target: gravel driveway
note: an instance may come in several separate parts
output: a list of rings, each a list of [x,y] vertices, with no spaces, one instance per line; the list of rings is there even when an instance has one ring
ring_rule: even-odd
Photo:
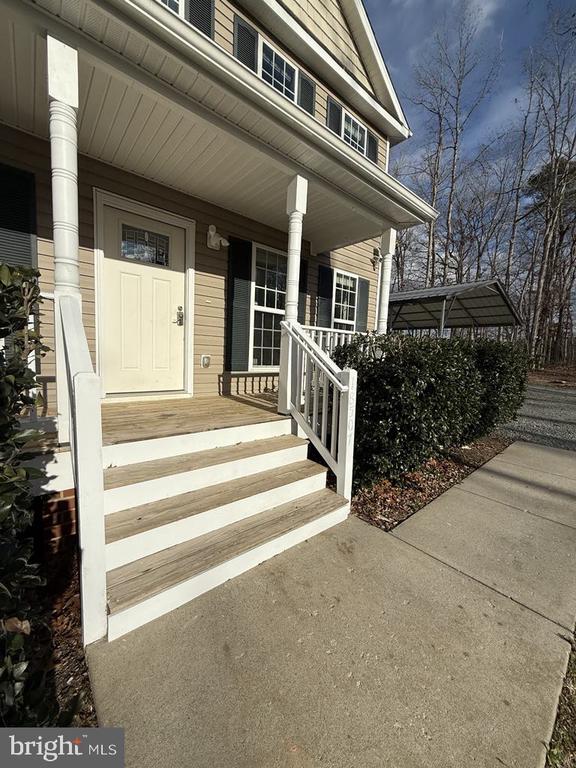
[[[507,434],[517,439],[570,450],[576,450],[576,389],[561,389],[540,385],[529,385],[527,391],[526,400],[517,419],[502,430]]]

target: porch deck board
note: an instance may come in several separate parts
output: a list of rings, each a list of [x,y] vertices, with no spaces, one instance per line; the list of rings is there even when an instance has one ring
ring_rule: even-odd
[[[277,404],[276,395],[264,395],[204,396],[186,398],[154,399],[120,402],[102,402],[102,428],[104,445],[184,434],[274,421],[286,418],[277,413]]]

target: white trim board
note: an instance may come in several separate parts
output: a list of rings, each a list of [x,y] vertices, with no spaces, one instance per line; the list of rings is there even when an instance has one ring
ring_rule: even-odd
[[[179,394],[193,395],[194,329],[195,237],[196,227],[195,221],[156,207],[94,187],[93,195],[94,207],[94,234],[95,296],[96,356],[96,371],[102,382],[102,397],[106,396],[104,384],[104,364],[102,352],[102,307],[104,248],[104,210],[105,206],[153,219],[185,230],[185,326],[184,351],[184,388]]]

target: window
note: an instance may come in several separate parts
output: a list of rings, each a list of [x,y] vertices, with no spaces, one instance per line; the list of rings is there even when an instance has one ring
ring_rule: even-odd
[[[163,4],[167,6],[168,8],[176,13],[179,13],[179,0],[160,0]]]
[[[358,288],[358,280],[357,276],[335,270],[334,273],[334,295],[333,308],[332,327],[341,330],[355,330]]]
[[[169,237],[161,234],[123,224],[122,229],[121,256],[124,258],[167,267],[169,264],[168,260],[169,256]]]
[[[327,112],[327,127],[342,138],[345,142],[361,154],[367,157],[376,164],[378,157],[378,138],[353,116],[343,109],[341,105],[330,97],[328,97]]]
[[[287,258],[283,253],[256,245],[254,249],[254,297],[252,313],[253,317],[252,350],[252,367],[277,367],[280,362],[280,348],[281,330],[280,325],[285,313]]]
[[[263,79],[288,98],[293,101],[295,100],[296,90],[296,69],[266,43],[262,43],[262,60],[261,75]]]
[[[214,30],[214,0],[158,0],[170,10],[177,14],[188,22],[197,29],[212,38]]]
[[[366,129],[356,120],[346,112],[344,122],[344,131],[343,135],[344,141],[362,154],[365,154],[366,144]]]

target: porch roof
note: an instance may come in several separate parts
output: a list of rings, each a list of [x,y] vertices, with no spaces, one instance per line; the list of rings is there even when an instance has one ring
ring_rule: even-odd
[[[486,327],[511,326],[520,324],[523,320],[498,278],[489,280],[434,287],[390,294],[390,309],[389,313],[390,329],[395,330],[424,329],[442,327],[447,328],[482,326]]]
[[[33,5],[24,0],[0,0],[6,22],[0,29],[0,41],[7,94],[0,109],[0,121],[47,138],[46,49],[45,36],[47,32],[78,48],[80,81],[79,152],[284,231],[287,227],[286,188],[296,172],[309,179],[308,213],[304,218],[303,236],[317,253],[380,235],[385,228],[412,226],[433,216],[433,210],[400,183],[340,141],[316,121],[271,88],[193,28],[167,13],[158,2],[138,3],[101,3],[94,0],[79,0],[71,5],[39,0]],[[54,16],[59,7],[63,18]]]

